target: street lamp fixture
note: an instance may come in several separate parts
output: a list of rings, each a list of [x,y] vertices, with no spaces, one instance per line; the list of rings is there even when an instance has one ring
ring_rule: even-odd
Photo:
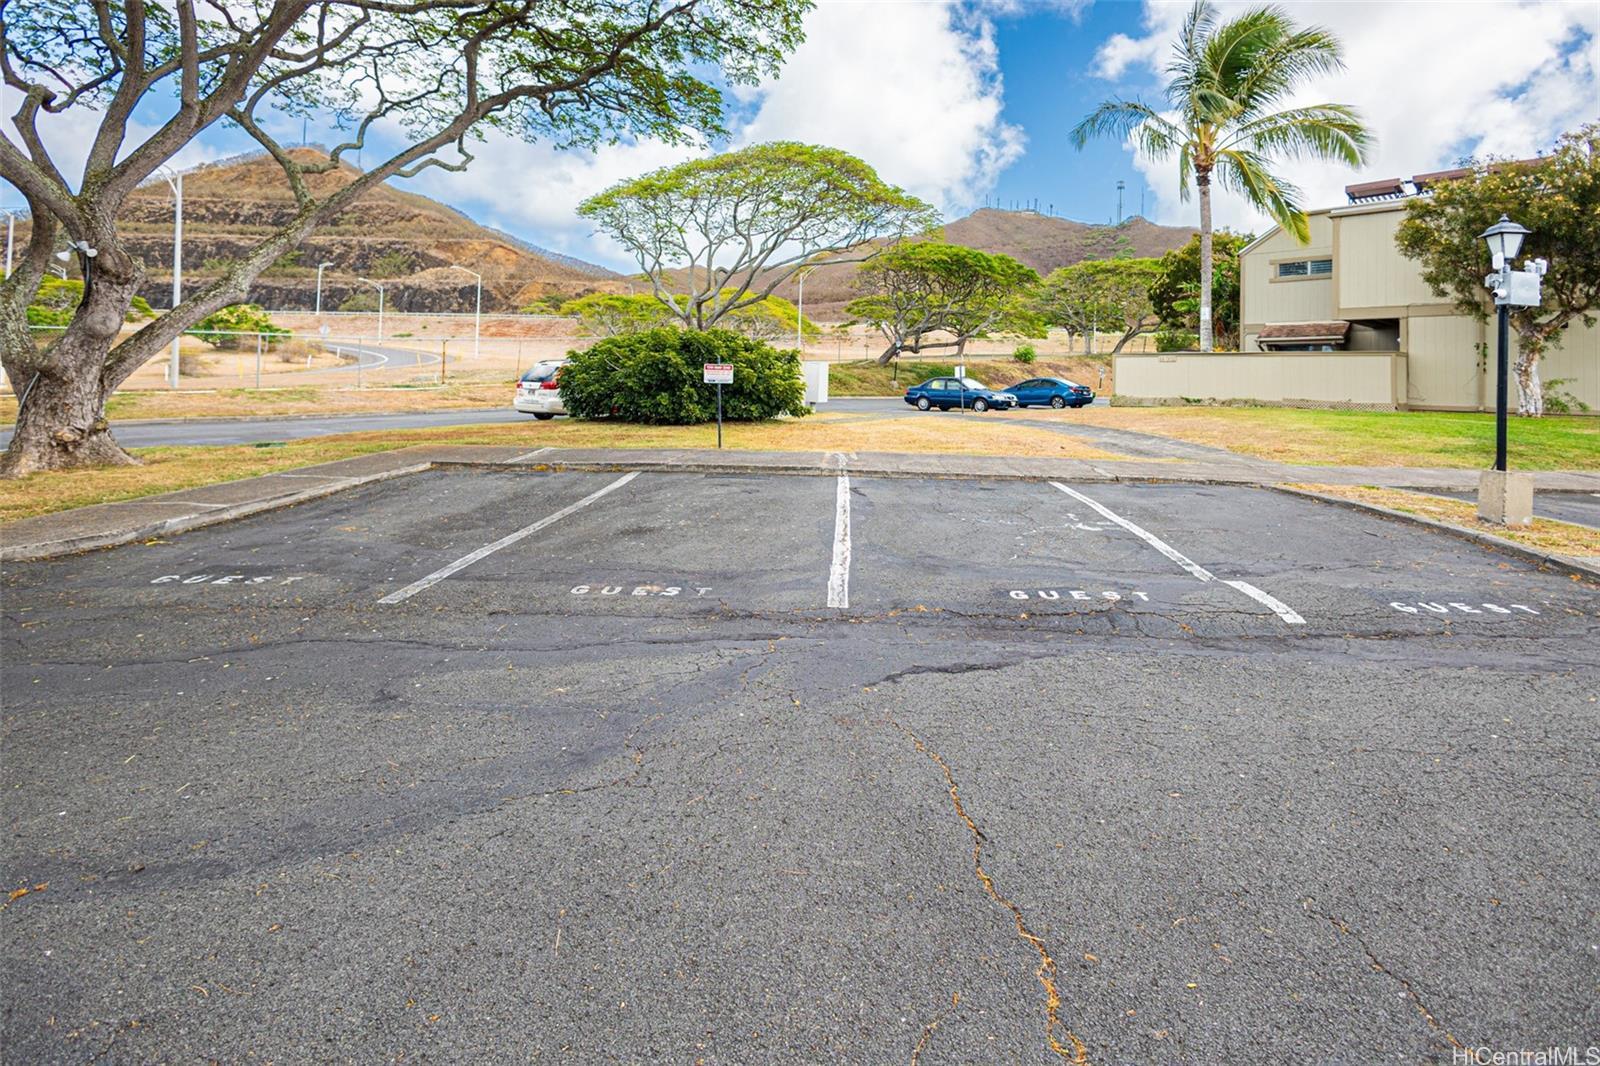
[[[450,268],[462,271],[472,275],[476,278],[476,289],[474,339],[474,354],[475,360],[480,353],[481,319],[481,303],[483,275],[457,264],[450,264]]]
[[[358,281],[374,286],[378,292],[378,324],[377,329],[378,335],[377,340],[381,343],[384,338],[383,322],[385,297],[383,284],[364,277],[358,277]]]
[[[1507,215],[1502,214],[1496,223],[1479,236],[1487,243],[1494,269],[1499,270],[1504,268],[1518,255],[1525,238],[1531,231],[1509,219]]]

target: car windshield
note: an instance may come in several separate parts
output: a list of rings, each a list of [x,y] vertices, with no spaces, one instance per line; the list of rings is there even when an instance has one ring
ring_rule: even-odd
[[[542,382],[548,380],[560,370],[560,364],[540,364],[527,371],[520,380],[527,382]]]
[[[967,389],[974,390],[986,389],[987,387],[977,380],[970,377],[964,377],[959,379],[962,386]]]
[[[1076,388],[1081,387],[1076,383],[1066,379],[1054,379],[1059,384],[1069,388]]]

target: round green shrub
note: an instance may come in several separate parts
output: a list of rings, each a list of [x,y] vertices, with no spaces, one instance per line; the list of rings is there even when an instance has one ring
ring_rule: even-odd
[[[1165,330],[1155,333],[1157,352],[1194,351],[1198,349],[1199,338],[1197,333],[1175,330]]]
[[[1037,355],[1036,349],[1031,345],[1025,344],[1017,347],[1013,353],[1013,359],[1020,363],[1027,364],[1031,364],[1035,362]]]
[[[559,378],[562,401],[570,415],[581,418],[615,417],[632,422],[661,425],[698,424],[716,418],[716,386],[703,383],[703,363],[731,363],[734,367],[734,383],[723,386],[723,415],[728,421],[760,421],[786,414],[797,416],[807,414],[798,353],[720,329],[694,331],[665,327],[605,339],[583,351],[573,351]]]

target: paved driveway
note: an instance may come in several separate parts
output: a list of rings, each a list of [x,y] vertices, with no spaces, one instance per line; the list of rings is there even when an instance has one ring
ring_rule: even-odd
[[[20,891],[0,915],[8,987],[0,1033],[10,1061],[1046,1062],[1442,1062],[1458,1047],[1592,1043],[1600,1025],[1594,916],[1600,905],[1600,591],[1427,530],[1264,490],[1198,486],[454,469],[421,474],[163,541],[8,568],[3,580],[5,887]]]

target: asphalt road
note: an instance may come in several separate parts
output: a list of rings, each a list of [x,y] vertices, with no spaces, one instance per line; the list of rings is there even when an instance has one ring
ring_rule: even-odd
[[[167,422],[141,422],[113,423],[114,435],[126,447],[243,444],[301,439],[357,431],[399,429],[452,425],[530,421],[533,416],[513,411],[510,405],[510,387],[504,407],[389,414],[370,414],[253,419],[198,419]],[[831,401],[826,408],[830,412],[900,414],[910,410],[900,399],[849,398]],[[1029,412],[993,412],[982,417],[1019,418]],[[0,449],[9,444],[11,429],[0,429]]]
[[[1262,490],[1219,487],[440,470],[148,544],[7,568],[2,582],[4,890],[34,887],[0,913],[6,984],[0,1031],[8,1062],[415,1061],[996,1063],[1087,1062],[1449,1062],[1456,1046],[1509,1049],[1595,1041],[1599,1028],[1600,589],[1417,527]]]

